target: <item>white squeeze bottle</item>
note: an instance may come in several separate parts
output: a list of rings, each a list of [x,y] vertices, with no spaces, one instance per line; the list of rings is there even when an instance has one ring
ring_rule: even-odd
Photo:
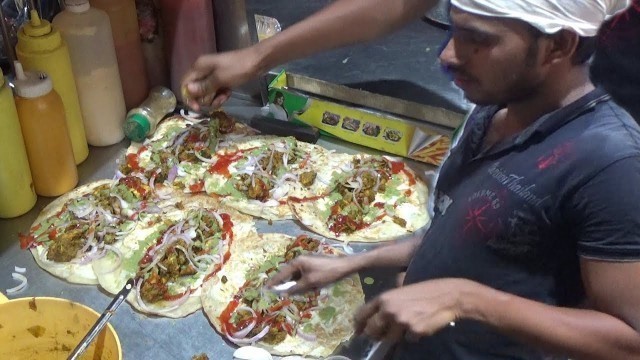
[[[90,7],[88,0],[65,0],[65,9],[54,18],[52,23],[61,33],[69,48],[70,56],[85,126],[86,136],[88,143],[95,146],[104,146],[111,145],[120,141],[124,138],[123,125],[126,113],[125,102],[118,67],[109,18],[104,11]]]

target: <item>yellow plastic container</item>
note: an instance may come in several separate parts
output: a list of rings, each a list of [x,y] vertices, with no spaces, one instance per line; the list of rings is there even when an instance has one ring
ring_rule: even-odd
[[[18,32],[18,42],[16,48],[16,55],[26,71],[41,71],[46,73],[51,77],[55,91],[59,94],[64,105],[66,121],[73,148],[75,163],[79,164],[88,157],[88,145],[86,139],[83,120],[78,97],[69,51],[58,30],[52,27],[48,21],[40,19],[37,11],[32,10],[30,22],[25,23]]]
[[[0,359],[7,360],[44,359],[57,360],[65,360],[99,317],[98,313],[87,306],[64,299],[49,297],[33,297],[8,300],[0,293],[0,323],[2,327],[0,334]],[[80,359],[105,360],[122,360],[122,351],[120,341],[112,325],[107,325]]]
[[[36,193],[43,196],[58,196],[67,192],[75,187],[78,181],[78,175],[74,160],[72,147],[66,124],[63,104],[59,95],[53,90],[51,80],[43,73],[28,72],[24,73],[20,63],[16,61],[16,79],[14,83],[16,90],[16,106],[24,139]]]
[[[12,92],[5,81],[2,71],[0,71],[0,118],[0,218],[11,218],[24,214],[33,207],[37,199],[32,180],[28,159]]]

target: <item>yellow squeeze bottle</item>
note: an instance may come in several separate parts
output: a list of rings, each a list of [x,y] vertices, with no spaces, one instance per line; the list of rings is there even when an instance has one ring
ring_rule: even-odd
[[[67,46],[58,30],[52,27],[48,21],[40,19],[37,11],[31,10],[31,20],[23,25],[18,32],[18,42],[16,46],[17,59],[22,63],[25,70],[46,72],[50,77],[55,91],[62,99],[68,129],[72,144],[75,163],[79,164],[88,157],[88,145],[86,139],[83,119],[69,53]]]
[[[51,79],[44,73],[36,72],[24,72],[20,63],[15,61],[16,80],[14,82],[16,92],[15,103],[28,157],[36,193],[39,195],[52,197],[62,195],[75,187],[78,181],[78,174],[74,159],[71,141],[67,129],[63,104],[61,98],[53,88]]]
[[[0,218],[11,218],[24,214],[34,206],[37,198],[33,184],[27,155],[20,126],[18,115],[11,90],[5,82],[3,74],[0,69],[0,115]]]

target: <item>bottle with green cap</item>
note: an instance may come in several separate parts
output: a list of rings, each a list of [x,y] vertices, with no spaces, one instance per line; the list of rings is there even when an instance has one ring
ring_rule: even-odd
[[[173,112],[176,106],[177,101],[175,96],[171,90],[164,87],[159,86],[153,88],[145,101],[140,106],[129,111],[126,118],[124,128],[125,135],[131,140],[135,142],[143,142],[146,137],[154,133],[159,122],[169,113]]]
[[[0,162],[0,218],[11,218],[24,214],[34,206],[37,199],[33,184],[27,155],[16,108],[12,92],[5,80],[0,68],[0,115]]]
[[[73,154],[72,146],[66,124],[64,107],[61,98],[54,90],[51,79],[43,72],[24,72],[20,63],[16,61],[15,66],[16,77],[14,84],[16,93],[15,102],[27,153],[36,193],[43,196],[59,196],[74,188],[78,181],[78,175]]]
[[[69,53],[66,43],[62,39],[60,32],[47,21],[39,17],[38,12],[33,9],[30,13],[30,21],[25,23],[18,32],[18,41],[16,47],[16,56],[26,71],[39,71],[47,73],[53,83],[54,88],[61,98],[64,105],[66,122],[73,148],[75,163],[79,164],[88,157],[88,145],[86,139],[83,119]]]

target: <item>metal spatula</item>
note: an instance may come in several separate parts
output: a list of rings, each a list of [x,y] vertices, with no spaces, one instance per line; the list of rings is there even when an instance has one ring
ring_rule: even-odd
[[[90,345],[95,338],[107,324],[109,320],[115,311],[122,303],[126,298],[134,286],[135,280],[133,279],[129,279],[124,286],[118,293],[82,340],[72,352],[66,360],[77,360]]]

